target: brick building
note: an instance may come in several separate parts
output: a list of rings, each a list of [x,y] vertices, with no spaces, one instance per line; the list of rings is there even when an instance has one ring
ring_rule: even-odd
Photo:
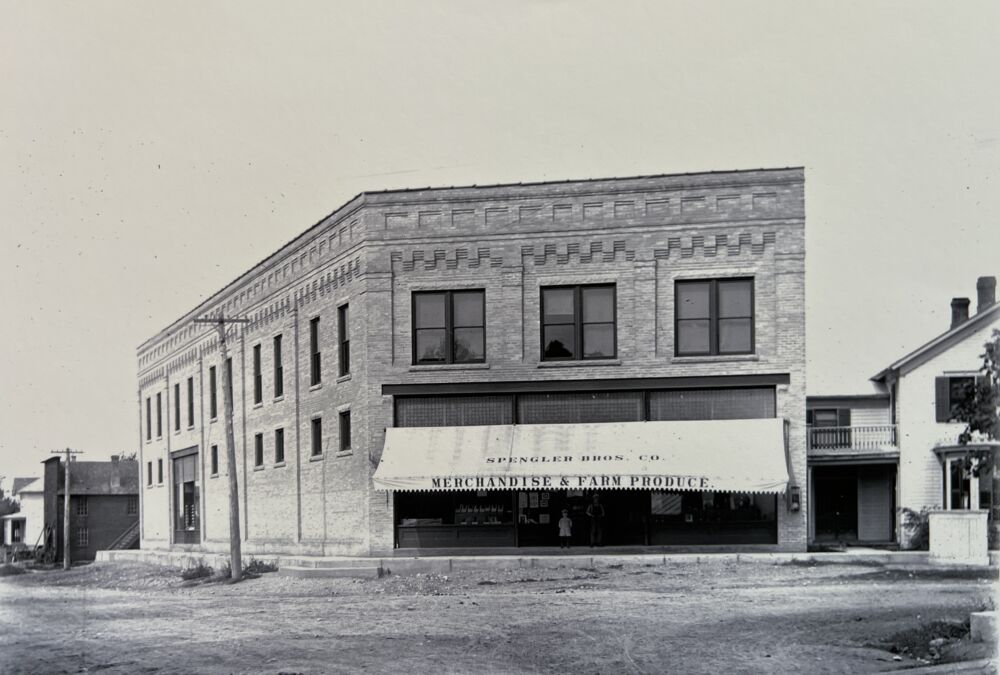
[[[139,540],[133,534],[139,519],[139,479],[138,463],[133,460],[121,460],[114,455],[111,461],[72,461],[70,469],[69,502],[70,510],[70,560],[74,562],[95,560],[97,551],[112,548],[134,548]],[[63,542],[65,486],[65,464],[57,456],[44,461],[43,487],[44,545],[54,549],[55,559],[61,560],[63,556]]]
[[[594,492],[603,500],[607,545],[739,545],[775,550],[804,550],[806,543],[805,491],[804,176],[800,168],[361,193],[139,347],[138,393],[142,480],[142,547],[224,551],[228,546],[228,496],[222,390],[224,372],[214,331],[192,319],[212,315],[247,317],[251,323],[231,329],[230,350],[242,535],[247,552],[362,555],[406,549],[555,545],[558,519],[565,508],[574,524],[574,543],[587,543]]]

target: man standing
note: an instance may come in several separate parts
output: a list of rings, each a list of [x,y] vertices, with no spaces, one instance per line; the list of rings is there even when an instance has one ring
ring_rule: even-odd
[[[599,495],[595,493],[592,499],[592,503],[586,508],[586,514],[590,520],[590,547],[603,546],[604,522],[606,514],[605,508],[600,502]]]

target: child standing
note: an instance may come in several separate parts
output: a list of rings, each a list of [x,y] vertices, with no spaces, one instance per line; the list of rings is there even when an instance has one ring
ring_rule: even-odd
[[[572,521],[568,514],[568,510],[562,509],[562,518],[558,521],[560,545],[560,548],[564,548],[569,549],[572,535]]]

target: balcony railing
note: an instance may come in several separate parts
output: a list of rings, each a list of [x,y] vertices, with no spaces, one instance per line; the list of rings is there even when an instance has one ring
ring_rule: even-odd
[[[876,450],[886,446],[897,446],[897,436],[896,425],[874,425],[872,426],[825,427],[808,426],[807,431],[808,449],[861,449]]]

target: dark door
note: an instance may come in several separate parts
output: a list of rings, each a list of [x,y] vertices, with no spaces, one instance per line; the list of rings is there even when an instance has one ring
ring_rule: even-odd
[[[858,534],[858,476],[855,468],[817,467],[814,472],[816,539],[820,541],[856,541]]]

